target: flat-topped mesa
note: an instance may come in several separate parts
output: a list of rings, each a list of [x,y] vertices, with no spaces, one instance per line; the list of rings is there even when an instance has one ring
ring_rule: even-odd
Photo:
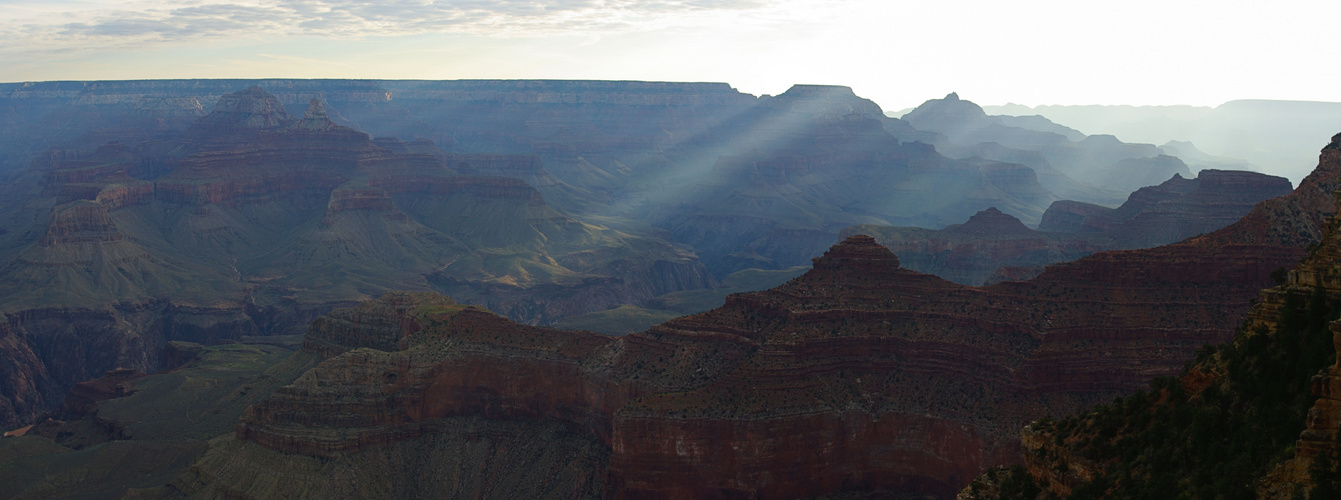
[[[415,82],[411,85],[397,85],[389,81],[397,100],[425,100],[462,103],[479,102],[506,104],[564,104],[650,106],[678,106],[747,105],[755,101],[755,96],[739,92],[726,83],[692,83],[670,82],[614,81],[511,80],[454,80],[456,81]]]
[[[395,211],[396,209],[386,190],[380,188],[358,187],[351,187],[332,190],[327,209],[328,215],[340,212],[362,210],[384,212]]]
[[[1051,232],[1097,232],[1106,230],[1117,223],[1111,215],[1116,209],[1094,204],[1071,200],[1060,200],[1052,203],[1043,214],[1038,227],[1038,231]]]
[[[1140,248],[1175,242],[1195,235],[1210,233],[1234,223],[1252,212],[1256,203],[1289,194],[1292,187],[1287,179],[1254,172],[1203,170],[1198,177],[1189,179],[1177,174],[1157,185],[1143,187],[1133,192],[1119,208],[1114,209],[1073,201],[1055,201],[1044,214],[1039,225],[1040,232],[1103,233],[1113,241],[1108,248]]]
[[[849,86],[797,84],[793,86],[784,93],[768,99],[764,104],[770,107],[811,115],[838,116],[856,114],[875,117],[883,117],[883,110],[875,102],[857,96]]]
[[[452,310],[460,307],[453,301],[439,294],[416,292],[390,292],[375,300],[366,301],[354,307],[336,309],[327,315],[319,317],[312,322],[303,340],[303,349],[328,358],[352,349],[365,347],[386,351],[395,351],[401,349],[400,342],[406,337],[424,328],[414,314],[418,311]]]
[[[101,187],[94,198],[95,201],[105,206],[110,211],[129,206],[143,205],[152,202],[154,195],[154,186],[152,182],[128,178]]]
[[[1197,179],[1200,190],[1212,193],[1258,193],[1258,198],[1267,199],[1289,193],[1293,187],[1288,179],[1281,177],[1261,174],[1255,172],[1231,170],[1206,169],[1199,171]]]
[[[46,232],[40,241],[40,245],[47,247],[76,243],[104,243],[120,241],[125,239],[108,214],[107,207],[96,202],[82,200],[73,202],[55,209]]]
[[[322,226],[330,227],[338,224],[342,217],[361,213],[374,216],[378,216],[388,224],[409,223],[411,218],[397,207],[386,190],[380,188],[361,186],[352,187],[343,186],[332,191],[327,206],[326,213],[321,222]]]

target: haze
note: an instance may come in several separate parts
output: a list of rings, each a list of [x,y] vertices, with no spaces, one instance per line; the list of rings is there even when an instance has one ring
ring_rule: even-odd
[[[877,0],[569,0],[549,1],[407,0],[376,2],[347,0],[195,1],[0,0],[0,34],[7,42],[0,50],[0,81],[253,77],[467,79],[618,79],[728,82],[745,92],[776,95],[795,83],[845,84],[892,111],[953,91],[983,104],[1178,104],[1211,105],[1242,98],[1336,101],[1341,75],[1321,59],[1333,45],[1331,25],[1341,12],[1337,2],[1153,2],[986,1],[892,2]]]

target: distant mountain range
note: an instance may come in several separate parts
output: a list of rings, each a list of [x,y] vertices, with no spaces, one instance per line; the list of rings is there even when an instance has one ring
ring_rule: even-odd
[[[1018,116],[1037,115],[1089,134],[1112,134],[1123,140],[1170,146],[1170,141],[1186,141],[1213,155],[1245,160],[1264,172],[1286,177],[1296,182],[1310,172],[1315,160],[1309,145],[1324,142],[1341,128],[1341,103],[1263,100],[1235,100],[1213,107],[1173,106],[1079,106],[1047,105],[1031,107],[1013,104],[983,107],[988,113]],[[1190,163],[1189,157],[1175,155]]]
[[[1212,232],[1234,222],[1251,211],[1256,203],[1289,193],[1291,186],[1286,179],[1252,172],[1203,170],[1197,178],[1185,179],[1178,175],[1157,186],[1144,187],[1132,193],[1126,202],[1116,208],[1066,200],[1053,203],[1044,214],[1037,230],[1028,228],[1017,219],[994,208],[977,213],[965,222],[937,230],[919,228],[859,225],[846,228],[842,234],[869,234],[898,254],[907,268],[940,276],[961,284],[980,285],[1009,280],[1024,280],[1041,273],[1048,264],[1071,261],[1103,250],[1149,248]]]

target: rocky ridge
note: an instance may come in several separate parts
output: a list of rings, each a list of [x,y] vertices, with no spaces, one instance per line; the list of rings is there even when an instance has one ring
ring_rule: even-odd
[[[1109,135],[1077,136],[1064,130],[1025,123],[1013,117],[988,116],[980,106],[951,93],[942,99],[930,99],[901,118],[915,129],[939,135],[932,142],[938,150],[953,158],[977,157],[1025,165],[1036,171],[1042,184],[1063,198],[1103,204],[1116,203],[1122,194],[1161,182],[1175,174],[1191,178],[1191,173],[1179,158],[1164,155],[1153,145],[1124,143]]]
[[[1195,179],[1184,179],[1177,176],[1159,185],[1143,188],[1133,193],[1123,205],[1116,209],[1072,201],[1055,201],[1044,214],[1037,231],[1027,228],[1017,219],[994,208],[977,213],[965,223],[938,230],[861,225],[844,229],[843,234],[868,233],[902,257],[909,268],[938,275],[962,284],[976,285],[996,283],[992,278],[1003,266],[1014,270],[999,274],[1020,281],[1036,276],[1046,265],[1073,260],[1103,250],[1147,248],[1209,233],[1228,225],[1251,212],[1255,203],[1291,192],[1285,179],[1255,173],[1205,170]]]
[[[14,370],[9,405],[23,412],[0,414],[6,426],[27,420],[53,405],[71,384],[119,366],[154,372],[165,341],[186,340],[208,343],[260,332],[282,334],[333,308],[391,289],[430,289],[438,285],[458,296],[506,312],[523,321],[546,323],[623,303],[637,303],[668,292],[710,286],[715,282],[692,253],[664,241],[585,223],[549,206],[541,193],[521,179],[484,174],[483,169],[506,174],[513,164],[543,177],[534,157],[446,155],[429,145],[383,141],[384,149],[362,132],[334,123],[320,100],[312,99],[301,119],[289,115],[277,98],[256,87],[222,97],[219,106],[173,142],[132,148],[111,142],[88,154],[55,152],[38,162],[44,195],[27,199],[16,213],[33,215],[23,230],[0,235],[0,292],[11,291],[3,304],[16,341],[28,344],[43,364],[79,367],[59,370]],[[477,163],[469,176],[446,166]],[[26,359],[16,343],[15,359]]]
[[[439,438],[439,419],[466,417],[529,422],[557,419],[609,451],[606,495],[824,495],[846,488],[950,496],[982,467],[1015,460],[1014,429],[1040,415],[1072,411],[1139,387],[1152,377],[1174,373],[1197,346],[1226,337],[1234,325],[1224,318],[1244,307],[1278,257],[1253,249],[1186,248],[1107,253],[1050,269],[1034,281],[974,289],[903,269],[898,258],[868,236],[852,236],[816,260],[812,271],[774,290],[734,295],[718,310],[673,320],[643,333],[618,338],[521,326],[481,311],[415,306],[376,321],[383,348],[395,337],[396,350],[357,349],[335,356],[243,416],[233,441],[220,445],[218,453],[243,451],[262,463],[280,463],[283,456],[304,455],[358,462],[382,447]],[[227,465],[207,455],[202,462],[226,468],[202,471],[189,482],[205,492],[264,482],[256,478],[272,473]],[[794,442],[761,439],[777,435],[798,435]]]
[[[1169,247],[1211,246],[1248,247],[1272,244],[1285,249],[1320,233],[1303,260],[1292,271],[1276,270],[1277,286],[1261,290],[1258,304],[1234,317],[1247,317],[1231,342],[1203,348],[1176,377],[1157,379],[1148,389],[1063,419],[1037,420],[1022,432],[1023,466],[1010,472],[996,471],[977,480],[959,498],[1000,498],[1030,490],[1026,497],[1083,495],[1228,497],[1253,496],[1268,498],[1329,497],[1324,489],[1337,487],[1336,475],[1318,457],[1335,455],[1336,404],[1330,386],[1335,368],[1335,333],[1328,323],[1336,319],[1341,292],[1333,269],[1340,258],[1335,207],[1341,203],[1341,134],[1321,152],[1318,168],[1290,195],[1259,203],[1250,214],[1228,228]],[[1332,198],[1328,211],[1316,209],[1322,197]],[[1214,422],[1215,435],[1204,433],[1206,422]]]

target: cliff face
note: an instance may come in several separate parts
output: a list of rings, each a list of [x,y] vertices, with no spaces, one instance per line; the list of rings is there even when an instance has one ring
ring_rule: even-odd
[[[228,465],[213,454],[241,450],[263,463],[283,463],[286,456],[318,456],[339,463],[357,463],[388,449],[454,439],[452,428],[435,422],[464,417],[539,423],[557,420],[609,452],[604,491],[611,496],[758,496],[823,495],[851,489],[949,497],[985,466],[1007,463],[1017,458],[1016,429],[1040,415],[1067,413],[1137,388],[1153,377],[1175,373],[1195,347],[1227,337],[1236,316],[1279,259],[1256,248],[1165,247],[1157,251],[1109,252],[1050,269],[1035,280],[975,289],[903,269],[898,258],[868,236],[852,236],[815,260],[812,271],[776,289],[730,296],[722,308],[673,320],[642,333],[617,338],[528,327],[428,297],[390,296],[313,324],[307,348],[336,355],[246,413],[234,438],[200,461],[220,469],[199,471],[199,491],[233,491],[271,473]]]
[[[1340,134],[1322,151],[1318,168],[1292,194],[1263,202],[1241,221],[1214,233],[1157,249],[1176,251],[1186,257],[1197,248],[1264,256],[1274,252],[1305,257],[1292,271],[1274,273],[1278,286],[1261,290],[1256,305],[1225,310],[1235,319],[1247,317],[1231,341],[1200,349],[1177,378],[1158,379],[1146,390],[1059,420],[1042,419],[1023,430],[1024,464],[1004,477],[1001,470],[981,477],[960,498],[1006,498],[1006,490],[1027,491],[1031,482],[1038,494],[1136,497],[1183,495],[1194,497],[1331,498],[1338,487],[1336,472],[1326,459],[1334,459],[1337,406],[1334,391],[1337,309],[1341,294],[1334,268],[1341,256],[1335,207],[1341,200],[1334,193],[1331,212],[1317,209],[1320,192],[1339,193],[1341,169]],[[1182,265],[1210,277],[1210,262],[1185,259]],[[1323,236],[1306,254],[1291,246],[1319,232]],[[1308,229],[1296,233],[1283,229],[1294,227]],[[1213,432],[1206,432],[1208,422],[1215,422]],[[1231,443],[1234,451],[1227,453],[1224,444]],[[1311,224],[1325,216],[1325,224]]]
[[[1018,429],[1038,416],[1068,414],[1142,387],[1152,378],[1176,374],[1199,346],[1227,339],[1270,274],[1304,254],[1292,238],[1254,238],[1250,244],[1219,245],[1216,241],[1249,238],[1233,225],[1211,235],[1153,249],[1106,252],[1049,268],[1033,280],[973,289],[904,269],[897,257],[868,236],[852,236],[813,261],[813,270],[773,290],[732,295],[720,309],[672,320],[642,333],[617,338],[528,327],[442,301],[428,305],[390,297],[333,318],[381,316],[376,321],[318,323],[344,326],[310,334],[345,349],[244,415],[233,438],[202,457],[192,483],[198,492],[250,490],[284,469],[263,471],[229,464],[218,454],[240,452],[268,464],[283,464],[292,457],[316,456],[337,464],[362,463],[396,449],[457,439],[456,418],[517,422],[530,429],[562,421],[574,436],[608,451],[608,460],[583,461],[604,478],[603,495],[616,497],[815,496],[851,490],[950,497],[982,468],[1019,460]],[[1310,189],[1338,183],[1330,147],[1315,177],[1291,195],[1256,207],[1258,217],[1289,217],[1272,209],[1312,197]],[[989,211],[961,229],[986,235],[1021,232],[1017,224]],[[292,493],[326,488],[313,482],[293,486]],[[1102,475],[1077,457],[1074,470]]]
[[[1258,202],[1281,196],[1291,192],[1289,181],[1283,178],[1250,172],[1211,170],[1202,170],[1196,178],[1188,180],[1176,175],[1160,184],[1142,188],[1132,193],[1120,207],[1109,210],[1072,202],[1057,202],[1044,216],[1044,222],[1039,225],[1040,231],[1102,233],[1113,240],[1114,248],[1140,248],[1169,243],[1193,236],[1210,233],[1235,222],[1249,213]]]
[[[556,81],[441,81],[164,80],[137,82],[48,82],[13,86],[0,100],[23,110],[14,135],[41,135],[44,142],[14,142],[25,151],[115,139],[114,132],[159,111],[167,127],[122,138],[125,144],[152,143],[160,153],[184,112],[167,103],[213,103],[228,95],[221,108],[188,128],[187,133],[221,151],[237,149],[262,131],[292,136],[297,129],[339,137],[327,123],[363,130],[381,138],[372,142],[397,153],[436,156],[460,174],[508,176],[522,179],[541,193],[548,204],[580,220],[595,220],[625,232],[647,232],[647,222],[699,251],[716,274],[725,275],[744,263],[779,269],[803,263],[829,246],[840,228],[860,222],[940,227],[993,205],[1032,224],[1056,197],[1040,186],[1056,175],[1035,165],[1024,166],[984,160],[948,161],[928,146],[904,144],[934,136],[884,116],[878,105],[839,86],[798,85],[782,95],[756,98],[719,83]],[[222,203],[233,183],[245,192],[256,192],[268,185],[339,184],[340,176],[260,176],[265,184],[246,185],[246,180],[196,182],[176,171],[163,184],[184,202],[199,198]],[[716,183],[743,181],[713,174],[713,165],[741,159],[763,165],[745,193]],[[809,172],[801,178],[798,170],[772,184],[774,164],[788,164]],[[316,96],[328,121],[307,117],[305,109]],[[173,170],[172,165],[151,162],[142,167],[156,177]],[[364,142],[354,137],[322,146],[339,151]],[[266,88],[269,99],[252,90],[234,96],[229,90],[253,86]],[[423,137],[410,143],[393,138]]]
[[[1341,322],[1333,321],[1329,325],[1335,362],[1312,377],[1308,393],[1316,399],[1308,411],[1304,429],[1294,447],[1294,457],[1277,466],[1256,488],[1262,498],[1286,498],[1299,488],[1312,486],[1315,497],[1326,495],[1315,490],[1320,486],[1336,488],[1335,466],[1338,455],[1338,434],[1341,430],[1341,370]],[[1325,220],[1323,238],[1317,248],[1289,274],[1287,285],[1262,292],[1263,303],[1254,311],[1254,320],[1271,328],[1280,328],[1274,316],[1286,307],[1289,293],[1321,289],[1330,298],[1341,296],[1341,278],[1334,270],[1341,257],[1341,219],[1334,215]],[[1341,164],[1341,133],[1323,151],[1323,160]],[[1316,189],[1328,186],[1311,176],[1304,181]],[[1333,195],[1341,205],[1341,192],[1333,191]]]
[[[703,149],[721,151],[705,179],[686,179],[696,185],[690,194],[682,188],[649,195],[654,223],[669,230],[677,240],[692,245],[704,255],[708,267],[719,276],[737,270],[740,266],[782,268],[802,264],[828,246],[841,228],[855,224],[902,224],[936,228],[994,205],[1033,224],[1056,196],[1040,185],[1036,172],[1024,166],[979,159],[949,160],[927,144],[902,142],[887,129],[888,120],[870,108],[874,105],[843,88],[799,86],[738,117]]]
[[[952,225],[940,230],[863,225],[843,229],[843,235],[862,233],[873,235],[879,243],[900,256],[906,267],[921,272],[930,273],[961,284],[978,285],[997,283],[991,279],[1000,269],[1009,267],[1019,270],[1010,275],[1017,281],[1025,281],[1035,276],[1048,264],[1071,261],[1107,249],[1101,238],[1030,230],[1015,218],[992,207],[976,214],[963,224]]]
[[[1131,194],[1126,203],[1115,209],[1067,200],[1054,202],[1043,215],[1038,232],[1026,228],[1017,219],[994,209],[977,213],[965,223],[936,230],[861,225],[845,229],[842,234],[868,233],[902,257],[910,269],[936,274],[959,283],[977,285],[994,283],[993,278],[1002,267],[1037,270],[1032,272],[1008,271],[999,276],[1022,280],[1032,277],[1049,264],[1070,261],[1103,250],[1147,248],[1209,233],[1232,223],[1250,212],[1257,202],[1289,193],[1289,182],[1282,178],[1249,172],[1205,170],[1195,179],[1173,178],[1157,186],[1145,187]]]
[[[977,157],[1025,165],[1038,172],[1040,180],[1045,187],[1065,198],[1090,203],[1116,203],[1122,195],[1143,187],[1160,183],[1176,174],[1191,178],[1189,168],[1178,158],[1163,155],[1154,145],[1124,143],[1109,135],[1086,136],[1052,123],[1041,117],[1032,117],[1036,123],[1029,123],[1019,117],[989,116],[977,105],[950,93],[946,98],[928,100],[902,118],[918,130],[940,134],[934,142],[939,151],[953,158]]]
[[[374,141],[366,134],[335,123],[320,100],[310,100],[301,119],[288,113],[279,98],[255,87],[221,97],[216,109],[173,138],[128,147],[113,141],[90,153],[54,151],[37,161],[24,187],[39,182],[41,192],[13,190],[23,198],[6,200],[6,220],[21,221],[20,231],[0,233],[0,309],[17,317],[43,316],[42,322],[16,321],[15,359],[25,359],[20,340],[38,357],[38,366],[16,367],[3,383],[10,405],[20,408],[0,419],[5,426],[19,423],[54,405],[70,385],[118,366],[153,372],[166,341],[183,340],[209,343],[256,333],[285,333],[330,310],[391,289],[427,290],[442,286],[464,299],[498,308],[527,323],[545,323],[626,303],[641,304],[655,295],[716,284],[694,254],[658,238],[631,234],[583,222],[548,205],[542,193],[521,179],[497,176],[523,174],[543,180],[548,175],[534,156],[448,155],[424,142]],[[467,176],[445,164],[449,160],[474,172]],[[44,348],[58,341],[69,343],[69,350]]]

